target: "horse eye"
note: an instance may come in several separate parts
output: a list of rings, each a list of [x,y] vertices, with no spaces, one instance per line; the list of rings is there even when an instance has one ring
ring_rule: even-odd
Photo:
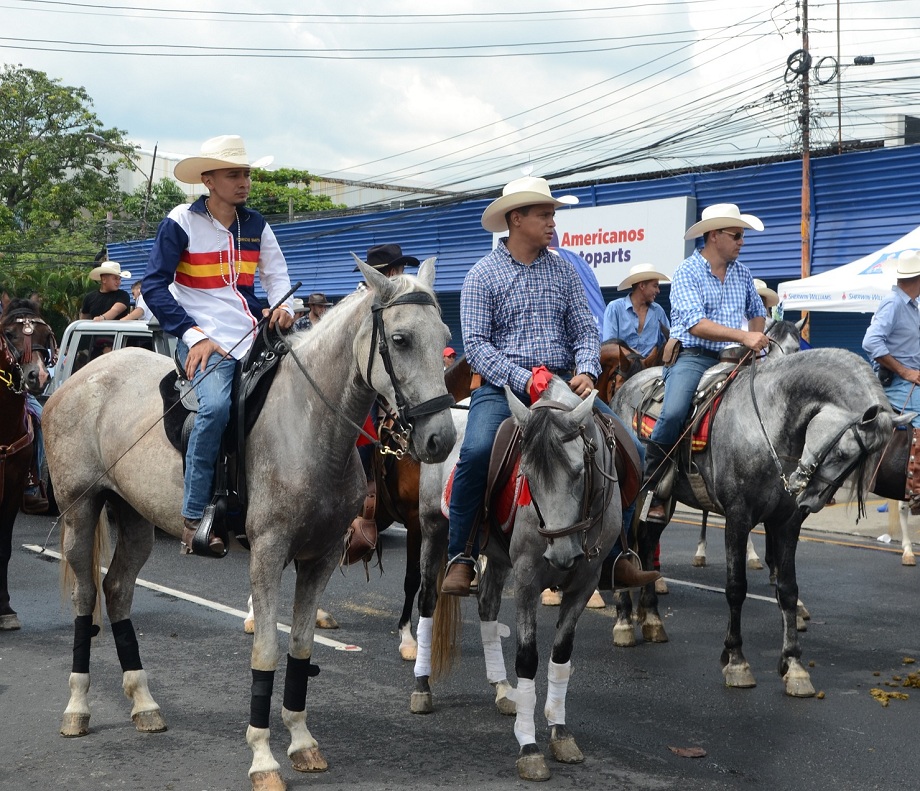
[[[393,334],[391,337],[392,342],[399,347],[404,347],[408,346],[408,339],[404,336],[400,334]]]

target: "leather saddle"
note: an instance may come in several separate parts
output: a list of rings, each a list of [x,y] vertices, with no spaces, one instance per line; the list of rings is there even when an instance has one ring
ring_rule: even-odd
[[[246,357],[236,371],[232,388],[230,418],[222,439],[215,476],[214,497],[209,508],[215,508],[214,531],[225,537],[231,530],[243,546],[249,548],[244,528],[248,495],[246,484],[245,441],[261,411],[285,349],[270,348],[264,334],[260,332]],[[184,470],[188,443],[198,408],[197,395],[176,358],[176,368],[160,380],[159,387],[164,409],[164,428],[170,443],[182,454]]]
[[[521,444],[521,428],[509,417],[499,426],[492,448],[483,503],[470,538],[471,543],[479,530],[481,548],[485,547],[493,534],[508,548],[518,506],[530,504],[529,493],[520,470]],[[593,414],[596,423],[605,437],[613,437],[615,441],[615,466],[620,487],[621,504],[624,509],[634,501],[639,492],[642,479],[642,470],[634,442],[627,429],[615,420],[596,409]],[[442,511],[447,516],[453,477],[452,471],[446,486],[442,502]]]

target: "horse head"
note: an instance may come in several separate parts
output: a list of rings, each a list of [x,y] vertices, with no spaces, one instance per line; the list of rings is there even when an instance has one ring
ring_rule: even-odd
[[[801,333],[807,321],[807,315],[798,322],[794,322],[782,320],[776,321],[771,318],[766,321],[764,332],[771,342],[767,349],[767,355],[786,355],[798,352],[801,348]]]
[[[593,453],[602,452],[598,445],[597,432],[592,415],[596,391],[583,401],[560,379],[555,376],[539,400],[528,409],[506,385],[506,396],[514,419],[522,429],[521,468],[527,479],[534,507],[540,520],[539,534],[547,541],[543,557],[552,566],[561,570],[571,569],[585,554],[587,532],[602,519],[609,498],[600,497],[592,484]],[[598,500],[603,503],[600,513],[597,508]]]
[[[48,368],[55,364],[57,357],[57,344],[51,327],[41,318],[35,303],[22,299],[16,299],[11,301],[0,319],[0,380],[15,392],[28,391],[36,395],[43,390],[49,378]]]
[[[424,260],[416,277],[407,275],[388,278],[356,257],[356,261],[373,294],[371,313],[361,331],[355,336],[354,351],[364,383],[382,396],[396,412],[413,456],[424,463],[436,463],[444,460],[454,445],[456,434],[449,410],[455,399],[446,392],[443,370],[442,351],[449,338],[449,330],[442,320],[438,303],[433,290],[435,276],[434,257]]]
[[[797,467],[789,477],[787,491],[795,497],[796,505],[806,514],[819,512],[847,477],[854,473],[860,513],[864,510],[864,494],[868,483],[869,463],[887,443],[895,427],[910,424],[914,413],[896,415],[885,405],[872,405],[861,414],[833,405],[826,405],[809,421],[805,435],[805,444]]]

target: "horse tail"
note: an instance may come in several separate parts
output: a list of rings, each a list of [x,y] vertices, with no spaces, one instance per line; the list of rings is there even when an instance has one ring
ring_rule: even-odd
[[[436,681],[449,675],[459,658],[462,621],[460,614],[460,602],[458,597],[440,594],[437,599],[433,615],[431,657],[431,679]],[[437,590],[440,591],[446,569],[446,556],[441,561],[437,582]]]
[[[111,556],[111,549],[109,535],[109,528],[105,507],[100,512],[95,528],[92,555],[92,576],[96,589],[96,597],[93,609],[93,622],[101,627],[104,622],[102,615],[102,563]],[[76,575],[62,550],[61,559],[60,584],[62,602],[67,602],[71,600],[71,595],[76,582]],[[63,551],[67,528],[67,520],[61,520],[61,546]]]

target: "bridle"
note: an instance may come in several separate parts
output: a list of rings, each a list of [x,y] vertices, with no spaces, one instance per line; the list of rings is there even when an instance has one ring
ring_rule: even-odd
[[[598,536],[593,547],[588,548],[588,534],[602,519],[613,497],[614,484],[618,482],[615,466],[615,440],[612,431],[602,431],[606,460],[605,465],[612,473],[602,468],[598,462],[597,456],[599,448],[596,438],[588,435],[587,425],[580,424],[559,439],[564,443],[581,439],[583,446],[583,475],[584,483],[578,521],[563,529],[548,530],[536,498],[531,489],[531,500],[539,520],[538,533],[552,543],[554,539],[582,532],[582,547],[588,560],[597,557],[600,551]],[[540,400],[533,404],[532,409],[543,408],[571,411],[571,407],[553,400]],[[604,415],[591,411],[597,430],[597,423],[602,421],[606,424],[609,419]],[[595,472],[601,478],[599,486],[596,479]]]
[[[22,366],[27,365],[32,361],[33,352],[42,354],[46,368],[56,364],[58,348],[54,334],[50,326],[32,311],[20,308],[3,314],[0,324],[4,364],[0,374],[0,382],[16,394],[22,394],[26,388]],[[33,346],[33,336],[37,325],[48,328],[48,339],[51,348]],[[12,325],[19,325],[23,341],[22,350],[18,348],[11,334]]]

